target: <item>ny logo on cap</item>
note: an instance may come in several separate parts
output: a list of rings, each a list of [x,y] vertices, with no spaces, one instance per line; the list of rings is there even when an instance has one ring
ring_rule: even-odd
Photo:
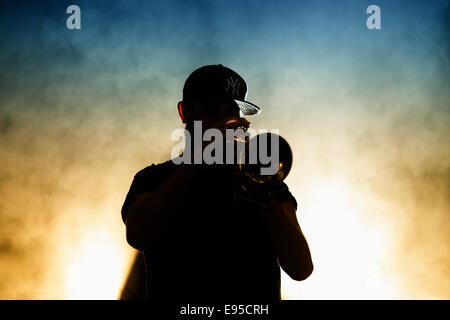
[[[239,80],[238,78],[229,77],[227,80],[227,87],[226,89],[229,94],[231,88],[231,91],[232,89],[231,95],[239,96],[239,89],[240,85]]]

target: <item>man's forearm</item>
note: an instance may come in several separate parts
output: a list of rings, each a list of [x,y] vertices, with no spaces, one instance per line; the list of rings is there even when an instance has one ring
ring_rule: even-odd
[[[264,209],[264,215],[280,264],[284,271],[294,280],[304,280],[312,273],[313,267],[311,256],[308,244],[301,230],[296,217],[294,204],[288,201],[282,203],[274,202],[269,209]]]

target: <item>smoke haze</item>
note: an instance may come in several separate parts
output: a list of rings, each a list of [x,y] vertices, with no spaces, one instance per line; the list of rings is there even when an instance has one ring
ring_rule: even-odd
[[[450,6],[446,0],[428,4],[417,1],[377,1],[382,11],[382,30],[369,31],[365,26],[367,1],[288,1],[284,3],[252,1],[116,1],[78,1],[82,14],[82,30],[66,30],[68,1],[28,2],[1,1],[0,8],[0,179],[0,299],[117,298],[135,252],[127,244],[119,211],[135,173],[147,165],[167,160],[175,143],[170,140],[172,130],[182,127],[176,109],[185,79],[197,66],[221,63],[239,72],[249,85],[248,100],[262,107],[262,115],[250,119],[253,128],[278,128],[294,150],[294,166],[286,182],[299,203],[298,218],[311,247],[316,271],[304,282],[294,282],[283,275],[283,298],[319,298],[450,299],[450,154],[449,144],[450,124]]]

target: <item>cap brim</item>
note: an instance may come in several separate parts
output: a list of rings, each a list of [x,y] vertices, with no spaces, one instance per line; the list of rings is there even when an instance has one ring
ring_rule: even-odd
[[[242,101],[234,99],[234,100],[237,104],[240,110],[241,116],[247,116],[256,115],[260,113],[261,111],[259,107],[247,101]]]

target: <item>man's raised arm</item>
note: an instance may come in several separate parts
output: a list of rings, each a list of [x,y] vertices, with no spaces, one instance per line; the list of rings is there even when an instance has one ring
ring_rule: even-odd
[[[272,205],[268,208],[263,209],[263,213],[277,254],[280,265],[287,274],[293,279],[299,281],[304,280],[310,276],[313,270],[313,264],[308,244],[301,230],[296,217],[296,209],[293,201],[282,201],[284,202],[273,201]]]
[[[154,242],[160,240],[162,235],[171,230],[169,223],[175,215],[181,211],[183,205],[186,201],[186,193],[193,181],[198,171],[198,167],[194,165],[186,165],[182,164],[171,175],[154,190],[151,192],[137,194],[132,197],[128,206],[125,219],[127,240],[130,245],[139,251],[151,247]]]

